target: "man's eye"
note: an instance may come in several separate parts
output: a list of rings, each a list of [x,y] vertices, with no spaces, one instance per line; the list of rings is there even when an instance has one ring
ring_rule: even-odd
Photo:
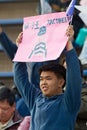
[[[43,80],[41,77],[40,80]]]
[[[53,78],[49,77],[45,79],[50,80]]]

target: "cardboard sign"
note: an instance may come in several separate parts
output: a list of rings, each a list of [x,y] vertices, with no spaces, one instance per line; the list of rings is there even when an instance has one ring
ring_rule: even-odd
[[[24,18],[23,31],[23,38],[22,42],[18,48],[17,52],[13,61],[28,62],[38,62],[52,60],[57,59],[60,55],[65,47],[67,42],[66,30],[68,26],[68,20],[65,12],[60,12],[62,13],[54,13],[41,15],[37,16],[29,17]]]

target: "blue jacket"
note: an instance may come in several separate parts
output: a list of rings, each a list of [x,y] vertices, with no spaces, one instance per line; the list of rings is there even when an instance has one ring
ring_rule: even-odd
[[[66,91],[62,94],[57,95],[49,98],[44,96],[39,89],[36,88],[33,84],[29,82],[28,77],[27,68],[25,63],[15,63],[14,66],[14,79],[17,86],[20,92],[28,106],[30,110],[31,114],[31,119],[30,130],[74,130],[76,118],[80,107],[81,99],[81,93],[82,81],[81,77],[79,64],[78,59],[76,53],[74,49],[71,49],[73,50],[67,52],[66,55],[67,68],[66,87]]]

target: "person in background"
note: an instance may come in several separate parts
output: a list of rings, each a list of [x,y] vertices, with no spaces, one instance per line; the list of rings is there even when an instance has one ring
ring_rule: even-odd
[[[79,111],[81,100],[81,93],[82,81],[80,71],[79,61],[78,60],[77,55],[72,45],[71,41],[72,37],[74,34],[73,27],[71,26],[69,26],[66,32],[66,34],[69,38],[66,47],[66,53],[67,73],[67,77],[66,74],[65,68],[57,63],[50,63],[41,67],[39,72],[40,74],[40,89],[37,89],[28,79],[28,75],[27,70],[26,63],[18,62],[14,63],[14,80],[22,96],[27,104],[29,108],[31,113],[31,117],[30,130],[55,130],[72,130],[74,129],[77,116],[77,115]],[[63,87],[65,84],[66,82],[66,90],[63,94]],[[18,36],[17,42],[20,41],[20,40]]]
[[[83,66],[83,68],[86,68],[87,70],[87,34],[86,34],[83,46],[82,45],[82,49],[79,55],[79,58]]]
[[[17,129],[22,121],[23,119],[20,115],[16,109],[15,98],[15,97],[14,93],[11,91],[12,90],[4,85],[0,85],[0,130],[17,130]]]
[[[59,12],[66,11],[66,10],[69,5],[71,1],[72,0],[46,0],[50,5],[52,8],[53,12]]]
[[[82,66],[80,59],[79,61],[80,67],[82,79],[83,80],[81,94],[81,104],[79,112],[77,117],[75,130],[86,130],[87,128],[87,84],[85,78],[83,74],[83,64]]]
[[[81,104],[79,112],[77,118],[75,128],[74,130],[86,130],[87,128],[87,124],[86,126],[87,120],[87,84],[84,79],[83,72],[83,67],[80,60],[79,61],[80,68],[82,80],[82,84],[81,97]],[[61,56],[60,64],[62,64],[67,70],[66,62],[66,58],[63,56],[65,55]],[[67,88],[64,88],[64,92],[66,89]]]
[[[0,27],[0,43],[5,53],[9,58],[11,61],[12,61],[14,57],[17,50],[17,48],[16,44],[11,41],[3,30],[1,26]],[[15,96],[21,95],[19,97],[19,99],[19,101],[16,96],[16,100],[17,99],[16,102],[16,107],[21,116],[25,117],[26,116],[30,115],[30,113],[22,97],[20,97],[22,95],[19,94]],[[14,91],[19,93],[16,87],[14,89],[17,91]]]

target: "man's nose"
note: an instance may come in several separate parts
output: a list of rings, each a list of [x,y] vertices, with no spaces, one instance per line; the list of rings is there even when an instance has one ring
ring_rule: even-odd
[[[47,84],[47,80],[45,78],[43,81],[43,84]]]

